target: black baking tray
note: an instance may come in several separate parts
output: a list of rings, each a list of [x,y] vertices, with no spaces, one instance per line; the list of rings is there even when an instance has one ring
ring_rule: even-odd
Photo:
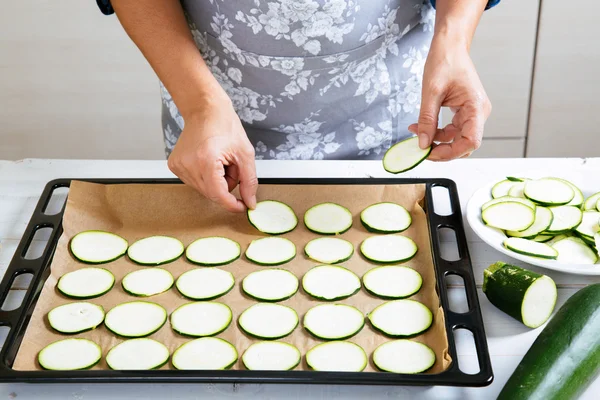
[[[471,262],[464,231],[460,203],[455,183],[448,179],[347,178],[335,179],[324,179],[269,178],[258,180],[261,185],[278,184],[301,185],[306,184],[391,185],[414,184],[426,184],[424,207],[428,220],[431,246],[436,274],[436,287],[444,312],[451,363],[447,370],[436,374],[399,374],[383,372],[351,372],[283,371],[214,370],[191,371],[171,370],[131,371],[97,370],[62,371],[19,371],[11,368],[44,284],[50,273],[50,265],[59,239],[62,233],[62,218],[65,205],[57,215],[44,214],[54,190],[70,186],[72,179],[60,179],[49,182],[43,191],[13,258],[0,284],[0,305],[4,302],[16,277],[29,272],[33,277],[20,307],[11,311],[0,311],[0,326],[7,326],[10,330],[0,354],[0,382],[59,383],[116,383],[120,382],[155,383],[281,383],[306,384],[397,385],[430,386],[434,385],[479,387],[491,384],[493,375]],[[460,328],[469,330],[473,335],[480,371],[475,374],[466,374],[459,369],[457,352],[453,332]],[[445,279],[447,275],[457,275],[463,278],[469,310],[463,313],[457,313],[450,310]],[[439,234],[440,228],[449,228],[455,232],[458,246],[459,259],[455,261],[444,260],[441,256]],[[42,228],[51,228],[52,232],[42,255],[36,259],[26,259],[25,255],[36,231]],[[451,208],[450,215],[439,215],[434,212],[432,189],[437,186],[444,187],[448,190]],[[132,183],[155,184],[182,184],[177,179],[76,179],[82,181],[103,184],[125,184]]]

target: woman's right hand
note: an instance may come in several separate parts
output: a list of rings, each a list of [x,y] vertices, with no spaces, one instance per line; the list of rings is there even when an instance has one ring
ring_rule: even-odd
[[[194,188],[206,197],[232,212],[243,212],[248,208],[253,209],[256,204],[256,194],[258,186],[255,165],[255,152],[231,103],[228,98],[217,102],[213,102],[184,117],[185,126],[168,160],[168,168],[186,184]],[[241,200],[236,198],[231,192],[238,184]]]

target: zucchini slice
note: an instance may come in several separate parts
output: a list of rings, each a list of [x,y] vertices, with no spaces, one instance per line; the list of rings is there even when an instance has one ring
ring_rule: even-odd
[[[283,237],[268,237],[264,238],[258,239],[252,241],[246,250],[245,254],[247,259],[259,265],[271,266],[284,264],[292,260],[296,255],[296,248],[293,242]]]
[[[537,328],[546,322],[550,317],[554,309],[557,298],[557,289],[553,280],[549,277],[512,265],[501,262],[497,262],[484,270],[483,291],[490,302],[499,309],[530,328]]]
[[[112,332],[119,336],[131,338],[148,336],[157,331],[163,326],[167,318],[167,311],[160,305],[155,303],[143,301],[134,301],[120,304],[109,310],[105,317],[105,326]]]
[[[247,295],[260,301],[275,302],[281,301],[290,298],[297,292],[299,285],[298,278],[292,273],[286,270],[274,268],[275,269],[267,269],[253,272],[246,276],[242,282],[242,289]]]
[[[599,232],[594,235],[594,239],[595,245],[596,253],[600,255],[600,232]]]
[[[557,234],[566,233],[577,227],[581,223],[583,215],[582,211],[579,208],[571,206],[557,206],[555,207],[549,207],[553,214],[553,220],[550,226],[545,232],[557,235]]]
[[[107,263],[116,260],[126,253],[128,246],[127,240],[115,234],[109,232],[94,230],[80,232],[70,240],[70,250],[74,257],[80,261],[90,264],[96,264]]]
[[[282,371],[294,369],[301,362],[301,352],[294,346],[287,343],[276,341],[262,341],[251,344],[242,356],[242,361],[247,370],[261,370]]]
[[[101,348],[94,342],[88,339],[76,338],[70,338],[57,341],[50,344],[41,350],[38,355],[38,361],[41,367],[47,370],[60,370],[62,371],[87,369],[92,367],[100,361],[102,354]]]
[[[534,257],[549,259],[557,259],[558,253],[555,249],[546,243],[543,243],[521,238],[512,237],[504,240],[503,245],[506,248],[517,253]]]
[[[363,371],[367,364],[367,355],[361,347],[354,343],[346,341],[333,341],[322,343],[315,346],[308,351],[306,355],[306,361],[309,367],[316,371],[349,372],[359,372]]]
[[[295,310],[289,307],[277,304],[269,303],[258,303],[244,310],[238,320],[238,324],[243,331],[249,335],[261,339],[279,339],[288,335],[297,327],[299,319]]]
[[[374,204],[364,209],[360,214],[361,222],[368,231],[376,233],[396,233],[401,232],[409,228],[412,222],[412,219],[410,214],[405,208],[398,204],[389,202],[384,202],[380,203]]]
[[[229,264],[239,258],[241,253],[241,247],[236,241],[223,237],[204,237],[196,240],[189,245],[186,250],[186,256],[187,260],[195,264],[206,266],[217,266]]]
[[[252,225],[258,230],[264,233],[276,235],[289,232],[296,228],[298,220],[292,208],[282,202],[270,200],[266,200],[257,203],[255,209],[246,211],[250,224]]]
[[[163,344],[155,340],[148,338],[128,339],[110,349],[106,356],[106,361],[109,367],[114,370],[148,370],[157,369],[167,363],[170,355],[169,349]]]
[[[416,341],[404,339],[399,339],[383,343],[378,346],[373,353],[373,361],[377,368],[383,371],[395,373],[410,374],[416,374],[425,372],[435,364],[436,356],[433,350],[426,345]]]
[[[481,206],[482,211],[483,210],[494,204],[509,201],[522,203],[522,204],[526,205],[532,209],[535,210],[536,206],[537,205],[530,200],[525,198],[518,197],[504,196],[503,197],[495,198],[488,201]]]
[[[93,267],[87,267],[63,274],[57,284],[57,289],[64,295],[68,297],[80,299],[88,299],[98,297],[103,295],[110,291],[114,285],[115,281],[114,275],[108,269]]]
[[[579,264],[595,264],[598,260],[598,256],[582,239],[575,237],[567,237],[554,243],[552,246],[558,253],[557,260],[562,263]]]
[[[390,337],[411,337],[419,335],[429,329],[433,321],[433,314],[425,305],[415,300],[403,299],[389,301],[378,306],[370,313],[367,315],[372,327]]]
[[[346,261],[351,258],[354,252],[354,246],[349,241],[335,237],[319,237],[308,242],[305,247],[305,254],[313,260],[326,264],[336,264]]]
[[[572,201],[575,196],[575,193],[570,184],[564,182],[564,181],[553,178],[542,178],[533,180],[527,181],[523,192],[526,197],[535,202],[542,205],[552,206],[565,205]]]
[[[508,195],[515,198],[525,198],[524,191],[525,186],[525,182],[518,182],[513,184],[513,185],[508,192]]]
[[[304,216],[304,222],[306,227],[311,231],[316,233],[333,235],[338,234],[342,234],[351,228],[353,221],[352,213],[347,208],[335,203],[322,203],[314,206],[307,210]]]
[[[361,282],[359,277],[354,273],[348,269],[341,266],[324,265],[314,267],[305,273],[302,280],[302,285],[305,292],[316,299],[320,300],[331,301],[343,299],[351,296],[357,293],[361,287]]]
[[[234,287],[235,281],[234,277],[231,272],[220,269],[216,267],[210,268],[196,268],[188,271],[179,276],[175,284],[178,291],[184,296],[193,300],[211,300],[222,296],[229,292]]]
[[[329,340],[341,340],[349,338],[355,335],[362,330],[365,322],[363,313],[355,307],[342,304],[320,304],[309,309],[304,316],[303,323],[304,328],[314,336],[320,339]]]
[[[592,241],[595,234],[600,231],[600,211],[589,210],[591,211],[584,211],[582,214],[582,218],[581,223],[574,230],[580,235],[588,238]]]
[[[364,257],[372,261],[379,263],[394,263],[408,261],[414,257],[418,250],[416,243],[411,239],[407,237],[399,235],[388,235],[384,236],[375,236],[367,238],[361,243],[360,250]]]
[[[382,160],[383,166],[387,172],[395,174],[405,172],[414,168],[426,159],[432,151],[432,147],[430,146],[425,149],[420,149],[418,137],[414,136],[401,141],[390,147],[386,152]]]
[[[376,296],[387,299],[400,299],[409,297],[418,292],[422,285],[422,276],[414,269],[404,266],[383,266],[373,268],[363,275],[362,281],[366,290],[370,293]]]
[[[228,306],[222,303],[214,302],[195,302],[182,305],[172,312],[170,316],[170,323],[173,330],[182,335],[196,337],[212,336],[222,332],[230,325],[232,318],[232,311]]]
[[[147,297],[162,293],[170,289],[173,285],[174,279],[171,273],[164,269],[160,268],[145,268],[128,273],[122,280],[121,285],[126,292],[135,296]]]
[[[509,179],[505,179],[496,183],[492,188],[491,191],[492,198],[496,199],[499,198],[508,196],[508,194],[510,190],[515,183],[516,182]]]
[[[583,194],[579,188],[577,186],[570,182],[564,179],[558,178],[555,177],[556,180],[561,181],[569,185],[574,192],[574,196],[572,200],[568,203],[566,205],[574,206],[576,207],[580,207],[582,206],[584,202],[584,198]]]
[[[49,312],[47,316],[50,326],[55,330],[61,333],[68,334],[74,334],[97,328],[104,321],[105,313],[102,306],[86,302],[76,302],[65,304],[54,308]]]
[[[481,215],[482,219],[485,224],[502,230],[521,231],[530,227],[535,221],[535,211],[526,205],[522,203],[514,201],[507,201],[494,204],[483,210]]]
[[[542,232],[546,231],[550,227],[554,217],[552,212],[549,208],[538,206],[535,210],[535,219],[533,224],[528,228],[522,231],[506,231],[507,235],[512,237],[527,238],[534,238]]]
[[[541,234],[536,236],[531,240],[542,243],[546,243],[553,239],[556,236],[550,235]]]
[[[583,205],[583,210],[593,210],[597,208],[597,202],[600,201],[600,192],[597,192],[586,199]]]
[[[156,266],[172,262],[179,258],[184,253],[184,246],[182,242],[175,238],[167,236],[151,236],[139,240],[135,242],[128,248],[127,252],[129,259],[138,264]]]
[[[234,365],[238,358],[238,354],[236,348],[229,342],[223,339],[215,337],[203,337],[185,343],[175,350],[172,357],[172,363],[175,368],[179,370],[223,370],[228,369]]]

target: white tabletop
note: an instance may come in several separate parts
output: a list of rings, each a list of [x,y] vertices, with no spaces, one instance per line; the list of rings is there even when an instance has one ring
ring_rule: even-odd
[[[575,291],[587,284],[600,282],[600,277],[567,275],[526,265],[494,250],[476,237],[465,220],[465,227],[481,305],[494,374],[494,382],[485,388],[356,386],[315,385],[193,384],[4,384],[0,385],[0,398],[15,399],[71,399],[75,400],[102,399],[193,399],[199,398],[290,399],[310,398],[339,399],[388,398],[409,399],[494,399],[523,356],[543,327],[531,330],[501,312],[489,303],[481,291],[483,269],[497,261],[507,261],[551,276],[556,282],[559,289],[558,309]],[[37,160],[0,161],[0,273],[4,274],[18,244],[42,190],[48,181],[58,178],[158,178],[173,177],[164,161]],[[549,172],[575,168],[600,171],[600,158],[589,159],[471,159],[442,163],[426,162],[401,177],[450,178],[457,183],[463,211],[473,192],[487,182],[534,169],[544,169]],[[382,170],[380,162],[359,161],[257,161],[258,177],[390,177]],[[477,368],[476,354],[473,346],[463,334],[456,339],[460,367],[467,372]],[[464,305],[460,283],[453,283],[450,292],[451,303],[457,307]],[[587,390],[581,399],[595,399],[600,391],[600,378]],[[444,247],[452,248],[452,238],[442,238]],[[10,301],[17,301],[23,291],[16,289]]]

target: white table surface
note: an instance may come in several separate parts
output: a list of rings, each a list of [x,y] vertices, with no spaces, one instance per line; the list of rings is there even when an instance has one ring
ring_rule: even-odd
[[[523,264],[494,250],[477,238],[465,221],[465,226],[473,266],[479,290],[479,296],[494,373],[494,381],[490,386],[482,388],[430,387],[344,386],[325,385],[185,384],[0,384],[0,399],[71,399],[75,400],[102,399],[215,399],[227,398],[254,399],[361,399],[365,398],[428,399],[494,399],[514,369],[543,327],[531,330],[501,312],[489,303],[481,291],[483,269],[497,261],[506,261],[547,274],[555,280],[559,289],[557,308],[578,289],[590,283],[600,282],[600,277],[568,275]],[[158,178],[173,177],[164,161],[41,160],[34,159],[14,162],[0,160],[0,274],[4,274],[18,244],[42,190],[48,181],[58,178]],[[600,158],[589,159],[465,159],[442,164],[427,161],[401,177],[415,177],[450,178],[457,183],[463,211],[468,200],[477,188],[489,181],[528,170],[544,168],[549,173],[572,168],[600,172]],[[390,177],[382,169],[379,162],[359,161],[257,161],[258,177]],[[466,337],[461,335],[457,340],[459,364],[466,372],[477,368],[476,352]],[[458,307],[463,306],[460,283],[454,283],[450,291],[451,302]],[[596,399],[600,389],[600,378],[583,394],[582,399]],[[10,299],[16,302],[23,290],[16,289]],[[445,247],[452,248],[452,238],[442,238]]]

